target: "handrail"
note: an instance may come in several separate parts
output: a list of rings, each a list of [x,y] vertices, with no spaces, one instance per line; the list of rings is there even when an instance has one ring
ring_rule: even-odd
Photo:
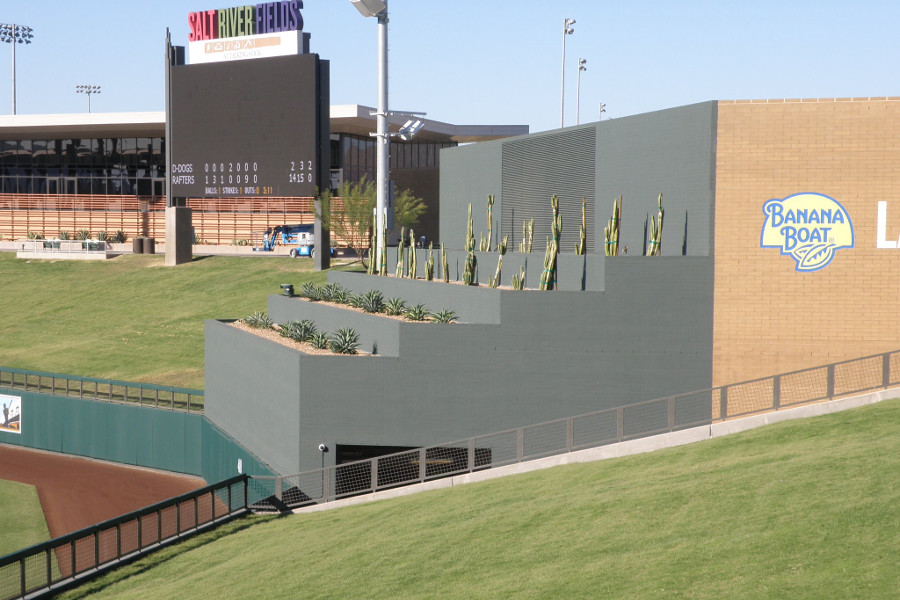
[[[427,447],[419,448],[286,476],[253,476],[250,483],[264,500],[253,505],[256,510],[278,510],[328,502],[343,498],[501,466],[709,424],[714,422],[818,402],[871,390],[900,385],[900,350],[897,350],[712,388],[645,401]]]
[[[22,550],[0,557],[0,600],[46,597],[78,581],[95,577],[100,573],[128,560],[136,558],[175,541],[203,531],[249,512],[247,475],[238,475],[224,481],[178,496]]]
[[[194,389],[90,377],[85,377],[0,366],[0,388],[28,391],[45,394],[119,403],[136,404],[143,406],[190,412],[203,412],[204,391]]]

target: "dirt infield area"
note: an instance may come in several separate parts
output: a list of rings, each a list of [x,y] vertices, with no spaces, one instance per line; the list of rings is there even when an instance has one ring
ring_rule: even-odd
[[[36,487],[51,537],[58,537],[161,501],[206,486],[205,480],[195,477],[169,474],[158,471],[0,444],[0,479],[30,484]]]

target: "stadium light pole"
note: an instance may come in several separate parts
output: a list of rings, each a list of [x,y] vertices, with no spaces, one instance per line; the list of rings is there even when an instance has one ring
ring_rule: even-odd
[[[375,220],[376,234],[375,254],[370,256],[370,260],[378,260],[385,245],[384,232],[387,203],[389,192],[389,147],[390,143],[388,97],[388,9],[386,0],[350,0],[364,17],[377,17],[378,25],[378,74],[376,114],[377,118],[376,137],[377,152],[376,157],[376,216]]]
[[[12,49],[12,114],[16,115],[16,43],[23,44],[30,44],[33,37],[33,28],[14,24],[0,24],[0,41],[7,43],[11,43]]]
[[[579,58],[578,61],[577,96],[576,94],[576,125],[580,125],[580,97],[581,77],[581,73],[586,70],[586,65],[587,60],[583,58]]]
[[[566,37],[574,33],[574,28],[570,27],[576,23],[575,19],[565,18],[564,22],[563,35],[562,60],[561,79],[561,94],[560,117],[560,128],[564,127],[564,109],[565,87],[565,63],[566,41]]]
[[[86,94],[88,99],[88,113],[91,114],[91,95],[101,93],[101,86],[99,85],[81,84],[83,85],[76,85],[76,93]]]

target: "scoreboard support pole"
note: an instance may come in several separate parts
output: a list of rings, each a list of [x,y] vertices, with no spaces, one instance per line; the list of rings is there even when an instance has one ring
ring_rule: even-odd
[[[165,224],[166,237],[165,266],[174,266],[191,262],[193,238],[191,209],[187,205],[186,199],[172,197],[172,158],[171,149],[173,144],[171,110],[171,68],[185,63],[184,47],[172,46],[170,33],[167,29],[166,40],[166,58],[165,75],[166,97],[166,175],[167,173]]]

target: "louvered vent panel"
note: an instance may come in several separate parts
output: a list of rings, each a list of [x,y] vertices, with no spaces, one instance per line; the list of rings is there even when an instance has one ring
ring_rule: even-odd
[[[544,251],[550,231],[552,212],[550,200],[555,193],[560,199],[560,212],[563,223],[561,241],[561,252],[574,252],[579,237],[582,198],[586,198],[587,244],[588,252],[594,252],[594,218],[596,129],[586,128],[542,136],[526,138],[504,144],[502,152],[502,235],[509,235],[509,250],[516,250],[522,238],[522,221],[534,217],[534,251]]]

